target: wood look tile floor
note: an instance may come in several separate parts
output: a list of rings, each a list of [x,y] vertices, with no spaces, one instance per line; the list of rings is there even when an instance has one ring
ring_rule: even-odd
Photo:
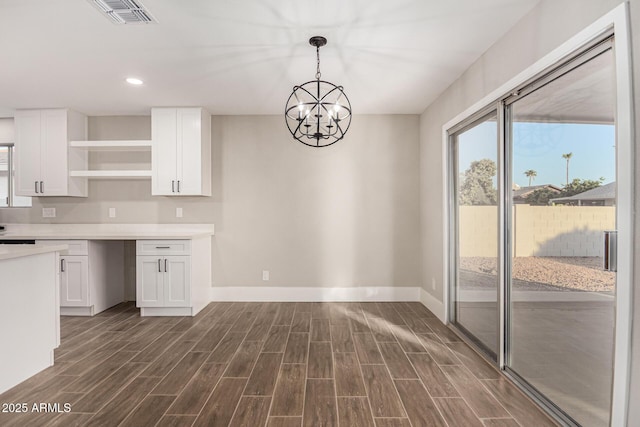
[[[372,426],[555,426],[549,418],[419,303],[216,303],[210,304],[194,318],[141,318],[133,304],[122,304],[92,318],[67,316],[61,319],[62,345],[55,351],[55,365],[0,395],[0,404],[26,403],[30,411],[33,403],[70,404],[70,413],[45,412],[0,413],[1,426],[262,426],[271,427],[336,426],[349,427]]]

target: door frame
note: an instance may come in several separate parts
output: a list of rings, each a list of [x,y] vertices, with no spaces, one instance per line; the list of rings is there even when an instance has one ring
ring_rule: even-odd
[[[451,130],[455,130],[462,122],[466,122],[480,111],[496,104],[501,105],[503,100],[518,87],[564,62],[587,45],[609,33],[615,35],[614,57],[616,72],[616,80],[617,198],[616,222],[618,231],[618,269],[617,273],[614,360],[611,418],[611,425],[625,425],[627,419],[631,353],[631,328],[633,305],[632,287],[634,250],[633,243],[634,168],[632,82],[628,2],[624,2],[591,24],[519,74],[446,123],[442,129],[443,199],[443,280],[444,285],[442,309],[438,316],[448,324],[451,315],[449,290],[453,279],[450,262],[451,247],[450,220],[453,210],[451,193],[452,189],[451,174],[452,161],[450,152]],[[499,369],[504,369],[505,316],[504,303],[500,305],[500,344]],[[499,161],[504,162],[504,147],[503,132],[499,132]],[[500,182],[505,182],[505,176],[499,176],[499,195],[505,200],[505,185],[500,189]],[[504,258],[506,242],[501,237],[499,255]],[[505,226],[504,208],[499,217],[500,225]],[[500,293],[504,292],[504,277],[500,277]],[[498,108],[499,116],[504,109]]]

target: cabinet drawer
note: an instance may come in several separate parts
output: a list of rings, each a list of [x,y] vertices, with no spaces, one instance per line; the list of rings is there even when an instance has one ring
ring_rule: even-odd
[[[149,255],[191,255],[191,240],[137,240],[136,247],[136,254],[140,256]]]
[[[88,255],[88,240],[37,240],[35,244],[46,245],[68,245],[68,250],[61,252],[61,255]]]

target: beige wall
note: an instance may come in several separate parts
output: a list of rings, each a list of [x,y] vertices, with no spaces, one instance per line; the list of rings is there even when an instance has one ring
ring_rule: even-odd
[[[516,257],[533,256],[546,256],[589,257],[602,256],[604,252],[603,241],[603,231],[615,230],[615,207],[542,206],[516,205],[515,209],[514,222],[514,248]]]
[[[271,270],[271,285],[290,286],[419,286],[419,211],[418,116],[355,116],[347,138],[330,148],[314,149],[292,141],[281,117],[255,117],[214,118],[214,140],[223,142],[215,145],[214,153],[221,161],[219,173],[214,173],[214,193],[221,195],[216,219],[217,235],[216,283],[228,285],[261,285],[261,269]]]
[[[216,231],[213,246],[213,286],[420,286],[419,202],[419,117],[415,115],[393,116],[355,116],[346,139],[329,148],[313,149],[292,140],[281,116],[213,116],[212,121],[213,197],[151,197],[149,181],[90,181],[89,198],[37,198],[31,209],[0,209],[0,223],[21,222],[98,223],[215,223]],[[150,139],[150,117],[91,117],[89,123],[90,139]],[[136,153],[118,154],[92,154],[91,162],[94,168],[110,168],[125,162],[130,167],[149,165],[149,155]],[[41,207],[56,207],[58,217],[51,220],[41,218]],[[262,282],[262,270],[270,270],[271,282]],[[175,218],[175,207],[183,207],[184,218]],[[117,208],[116,219],[108,218],[109,207]]]
[[[460,241],[459,252],[459,257],[497,257],[498,253],[498,206],[460,206],[458,213],[459,218],[458,233]]]
[[[517,257],[539,256],[548,257],[595,257],[603,255],[603,231],[615,229],[615,207],[577,206],[532,206],[523,204],[514,206],[512,225],[514,239],[513,254]],[[459,206],[460,257],[496,257],[498,252],[497,244],[498,240],[497,230],[498,214],[496,206]]]

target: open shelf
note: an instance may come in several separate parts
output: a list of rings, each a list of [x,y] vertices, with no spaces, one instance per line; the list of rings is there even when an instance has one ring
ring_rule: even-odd
[[[151,140],[111,140],[107,141],[69,141],[69,147],[94,151],[151,151]]]
[[[70,171],[70,177],[82,177],[90,179],[150,179],[152,175],[152,170],[80,170],[76,171]]]

